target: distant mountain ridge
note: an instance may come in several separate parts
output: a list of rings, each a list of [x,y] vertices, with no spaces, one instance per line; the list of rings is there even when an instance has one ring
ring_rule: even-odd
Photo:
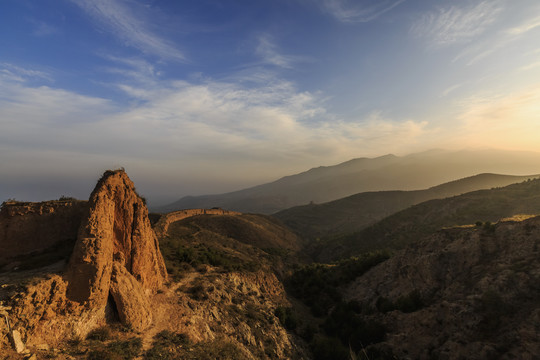
[[[482,173],[515,174],[527,174],[540,173],[540,153],[493,150],[457,151],[432,150],[405,156],[386,155],[381,157],[353,159],[337,165],[316,167],[301,173],[284,177],[273,182],[223,194],[188,196],[156,210],[163,212],[192,208],[204,208],[219,207],[236,211],[269,214],[294,206],[331,201],[362,192],[396,190],[413,190],[424,189],[454,180]]]
[[[272,215],[280,220],[303,237],[309,239],[358,231],[392,214],[422,202],[434,199],[441,199],[478,190],[500,187],[540,177],[540,175],[518,176],[491,174],[480,174],[439,185],[425,190],[365,192],[329,202],[328,203],[304,205],[283,210]]]
[[[359,231],[339,236],[328,237],[319,242],[312,244],[310,254],[319,261],[329,261],[376,249],[386,248],[391,249],[401,249],[426,237],[441,228],[475,224],[477,222],[487,228],[486,222],[493,222],[519,214],[540,214],[540,178],[530,181],[514,184],[501,188],[486,190],[481,190],[443,199],[436,199],[423,202],[393,214]]]

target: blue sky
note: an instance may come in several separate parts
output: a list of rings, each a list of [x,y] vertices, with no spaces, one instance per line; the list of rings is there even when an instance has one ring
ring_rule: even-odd
[[[85,198],[96,180],[105,169],[124,166],[142,192],[157,203],[182,196],[229,191],[269,181],[319,165],[331,165],[357,157],[394,153],[400,155],[432,148],[456,149],[482,147],[540,151],[540,3],[536,0],[266,0],[219,1],[213,0],[4,0],[0,1],[0,197],[30,200],[53,198],[63,194]]]

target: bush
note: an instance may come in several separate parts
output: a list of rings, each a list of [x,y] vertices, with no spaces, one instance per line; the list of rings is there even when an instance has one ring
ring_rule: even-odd
[[[496,229],[496,228],[495,224],[493,224],[489,221],[488,221],[484,223],[483,228],[484,232],[489,233],[494,233]]]
[[[308,265],[296,271],[287,279],[286,283],[291,293],[296,297],[304,302],[311,310],[314,315],[320,317],[326,315],[331,308],[341,300],[341,296],[337,289],[338,287],[349,283],[366,272],[374,266],[388,259],[390,255],[386,252],[379,251],[377,252],[367,253],[357,257],[353,257],[333,264],[314,264]]]
[[[415,289],[408,294],[400,296],[394,303],[390,299],[383,297],[379,297],[376,302],[376,307],[379,312],[384,313],[395,310],[398,310],[404,313],[409,313],[417,311],[424,307],[425,305],[420,295],[419,291]]]
[[[323,327],[327,335],[333,337],[340,339],[344,346],[351,346],[353,350],[358,351],[362,349],[362,345],[367,345],[383,341],[386,335],[386,327],[377,321],[364,318],[360,313],[361,309],[354,302],[346,303],[341,302],[334,308],[324,323]]]
[[[311,346],[314,357],[315,360],[349,360],[349,351],[338,339],[329,337],[322,336],[318,335],[312,340]]]
[[[140,355],[142,348],[142,342],[140,338],[132,338],[127,340],[121,341],[115,341],[107,345],[107,350],[111,353],[120,356],[121,359],[128,360],[132,359]]]
[[[166,330],[159,333],[155,336],[152,348],[147,351],[144,356],[144,360],[171,360],[176,358],[176,354],[179,348],[190,345],[191,343],[188,338],[185,334],[175,333]]]
[[[299,321],[298,317],[291,307],[278,306],[274,312],[275,316],[279,319],[280,323],[288,330],[292,331],[296,329],[298,325]]]
[[[219,360],[246,360],[250,358],[237,346],[233,343],[223,339],[218,339],[211,341],[203,342],[196,344],[192,344],[189,340],[186,335],[173,333],[169,331],[163,331],[154,337],[154,342],[152,348],[147,351],[144,355],[144,360],[171,360],[175,359],[192,360],[214,359]]]
[[[502,318],[505,316],[511,315],[515,309],[503,300],[500,294],[494,290],[488,290],[483,293],[479,301],[479,305],[477,308],[482,315],[482,319],[479,326],[482,331],[489,333],[495,330],[500,326]]]
[[[110,330],[107,326],[103,326],[92,330],[88,333],[87,338],[88,340],[105,341],[109,339],[110,337]]]

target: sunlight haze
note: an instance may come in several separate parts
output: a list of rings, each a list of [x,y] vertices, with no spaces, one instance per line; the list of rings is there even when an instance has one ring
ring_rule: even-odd
[[[402,155],[433,149],[497,149],[540,152],[540,3],[536,0],[462,0],[424,1],[400,0],[287,0],[253,1],[62,0],[56,1],[4,0],[0,6],[0,199],[43,200],[64,195],[87,198],[87,191],[105,169],[125,167],[150,202],[167,203],[182,196],[226,192],[271,181],[318,166],[334,165],[355,158],[391,154]]]

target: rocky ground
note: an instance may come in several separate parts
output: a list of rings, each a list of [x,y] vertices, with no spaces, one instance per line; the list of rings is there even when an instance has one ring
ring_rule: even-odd
[[[523,217],[497,223],[441,230],[429,239],[410,247],[358,278],[344,290],[347,299],[361,302],[374,310],[368,317],[377,318],[387,326],[388,334],[385,341],[374,346],[382,353],[402,359],[518,359],[536,359],[540,353],[540,217],[527,218]]]

